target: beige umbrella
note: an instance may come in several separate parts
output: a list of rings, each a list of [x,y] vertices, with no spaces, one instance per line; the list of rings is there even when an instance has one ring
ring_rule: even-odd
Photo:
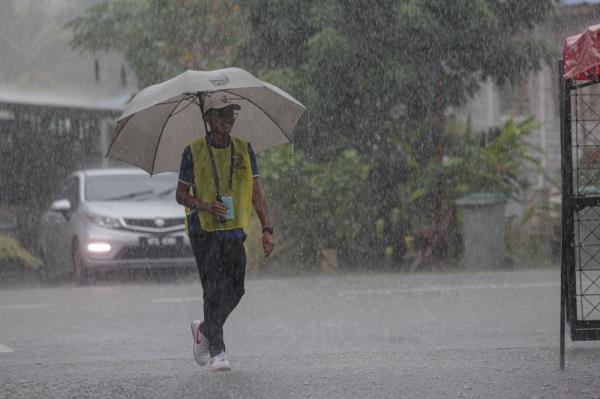
[[[284,91],[271,84],[261,81],[241,68],[228,68],[213,71],[195,71],[189,70],[168,81],[148,87],[138,93],[126,107],[117,124],[117,130],[106,156],[115,159],[121,160],[139,167],[153,174],[168,171],[178,171],[182,152],[189,142],[206,135],[206,127],[201,116],[204,102],[207,96],[225,93],[231,102],[241,106],[231,134],[250,142],[256,153],[278,145],[292,142],[294,129],[299,119],[306,109],[302,104]]]

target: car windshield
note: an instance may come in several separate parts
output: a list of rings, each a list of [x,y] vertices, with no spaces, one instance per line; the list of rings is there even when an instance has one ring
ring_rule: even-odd
[[[168,173],[152,176],[136,174],[126,175],[114,175],[88,176],[85,181],[85,199],[88,201],[110,201],[129,200],[172,199],[177,186],[177,175],[174,173]]]

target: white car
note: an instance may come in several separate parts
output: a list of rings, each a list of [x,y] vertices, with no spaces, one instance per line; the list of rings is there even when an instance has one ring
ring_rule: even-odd
[[[174,200],[178,176],[174,173],[163,173],[151,177],[143,171],[135,169],[83,169],[73,173],[66,179],[48,210],[43,215],[40,227],[40,245],[49,279],[73,274],[80,283],[87,281],[90,274],[122,269],[145,268],[195,268],[196,264],[184,226],[184,209]]]

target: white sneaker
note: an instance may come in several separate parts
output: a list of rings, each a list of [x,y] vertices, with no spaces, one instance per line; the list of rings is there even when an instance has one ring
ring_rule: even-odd
[[[195,360],[199,365],[203,366],[208,363],[209,355],[209,347],[208,340],[204,334],[199,331],[204,322],[199,320],[194,320],[191,325],[191,328],[194,341],[193,349],[193,353]]]
[[[227,371],[231,369],[230,365],[227,359],[226,353],[223,350],[222,352],[215,356],[210,358],[209,370],[212,371]]]

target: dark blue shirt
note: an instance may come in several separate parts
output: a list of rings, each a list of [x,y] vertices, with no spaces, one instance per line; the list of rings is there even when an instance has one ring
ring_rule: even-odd
[[[182,155],[179,176],[179,181],[192,187],[193,192],[195,189],[195,183],[193,159],[191,148],[187,146]],[[200,222],[196,210],[193,210],[188,216],[188,228],[190,233],[202,230],[201,229]],[[248,144],[248,149],[253,177],[260,177],[255,155],[250,144]],[[245,234],[242,229],[236,229],[232,230],[215,232],[215,234],[224,237],[245,237]]]

